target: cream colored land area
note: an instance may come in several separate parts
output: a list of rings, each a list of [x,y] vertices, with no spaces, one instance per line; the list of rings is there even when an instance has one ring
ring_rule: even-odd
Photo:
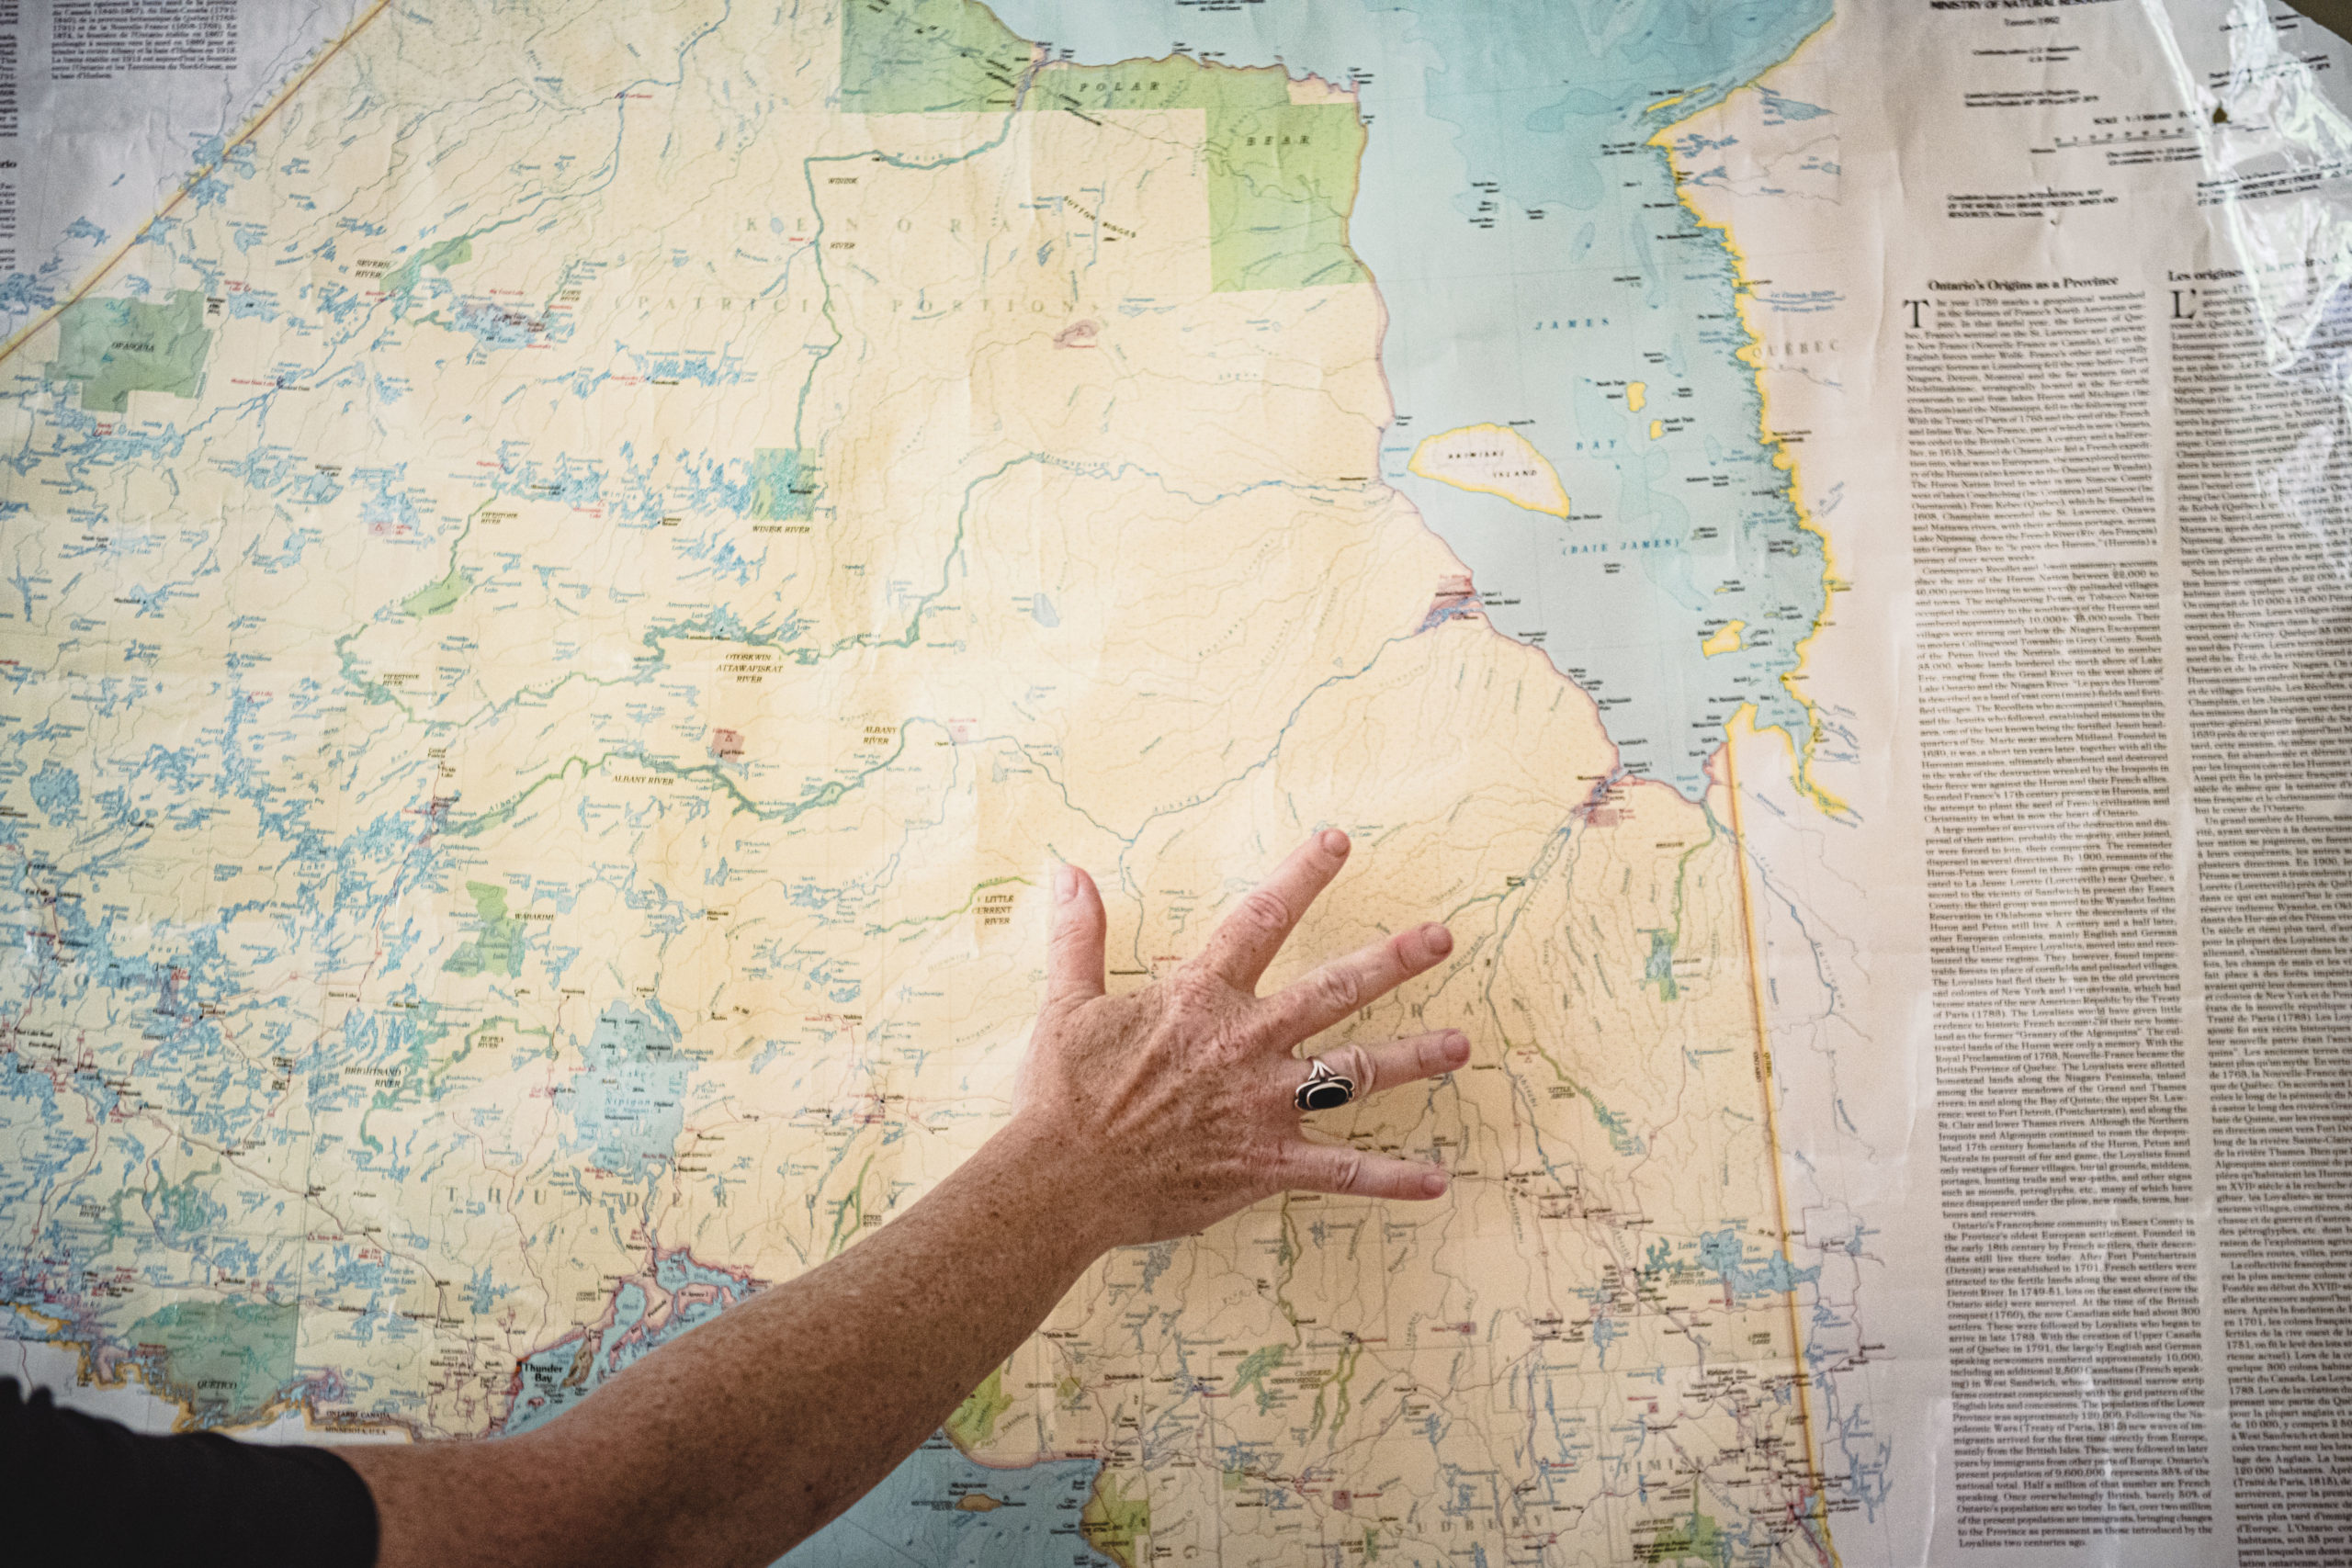
[[[1528,510],[1566,517],[1570,502],[1552,466],[1534,446],[1510,428],[1491,423],[1478,423],[1430,436],[1422,442],[1410,459],[1410,472],[1470,491],[1497,494]]]
[[[1419,628],[1460,563],[1374,475],[1387,407],[1373,287],[1214,293],[1198,114],[841,117],[827,108],[834,32],[820,8],[604,8],[535,7],[531,70],[588,105],[514,90],[505,11],[442,6],[430,28],[387,13],[256,141],[252,170],[139,252],[108,293],[278,280],[279,310],[220,317],[198,397],[133,391],[125,426],[172,439],[173,465],[72,463],[64,395],[29,402],[40,434],[5,477],[16,566],[51,596],[0,626],[23,710],[79,715],[22,760],[123,772],[152,750],[243,735],[242,765],[337,843],[379,845],[334,874],[289,856],[249,790],[156,819],[91,893],[120,959],[168,965],[184,932],[219,924],[239,983],[206,992],[214,1056],[159,1058],[99,989],[34,988],[17,1038],[76,1042],[42,1121],[0,1126],[0,1145],[84,1139],[88,1168],[181,1193],[180,1211],[235,1215],[243,1271],[300,1303],[293,1393],[322,1418],[478,1435],[511,1416],[519,1363],[604,1331],[626,1289],[664,1312],[663,1255],[773,1282],[817,1265],[929,1188],[1001,1122],[1044,973],[1042,885],[1057,860],[1091,867],[1110,899],[1114,986],[1166,972],[1306,832],[1338,824],[1360,847],[1272,977],[1423,918],[1453,922],[1455,956],[1334,1036],[1466,1029],[1472,1066],[1334,1119],[1327,1135],[1447,1164],[1458,1184],[1427,1208],[1290,1197],[1189,1240],[1108,1258],[1013,1361],[989,1461],[1091,1453],[1150,1509],[1151,1561],[1299,1561],[1298,1509],[1340,1539],[1453,1560],[1468,1544],[1566,1532],[1580,1561],[1633,1561],[1666,1529],[1624,1501],[1639,1473],[1763,1541],[1812,1506],[1785,1297],[1748,1280],[1780,1252],[1738,875],[1724,810],[1623,776],[1591,703],[1537,652],[1461,616]],[[180,1301],[259,1292],[122,1225],[85,1238],[110,1336]],[[1415,471],[1565,513],[1550,465],[1510,431],[1480,425],[1424,443]],[[204,581],[126,620],[121,574],[68,564],[90,508],[142,519],[139,580]],[[373,297],[402,243],[478,231],[467,257],[424,271],[406,309]],[[253,1138],[224,1145],[190,1083],[284,1097]],[[806,502],[751,503],[720,482],[790,450]],[[134,639],[153,699],[136,714],[97,705]],[[71,826],[22,817],[28,852],[79,864]],[[641,61],[685,62],[684,84],[652,84]],[[356,298],[354,325],[300,301]]]
[[[1745,621],[1732,619],[1702,639],[1701,651],[1709,657],[1737,651],[1744,646]]]

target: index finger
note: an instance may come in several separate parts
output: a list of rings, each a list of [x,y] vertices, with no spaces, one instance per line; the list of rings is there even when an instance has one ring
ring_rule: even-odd
[[[1292,852],[1264,883],[1251,891],[1212,933],[1197,962],[1239,990],[1253,995],[1260,978],[1314,898],[1328,886],[1344,863],[1351,844],[1346,833],[1327,828]]]

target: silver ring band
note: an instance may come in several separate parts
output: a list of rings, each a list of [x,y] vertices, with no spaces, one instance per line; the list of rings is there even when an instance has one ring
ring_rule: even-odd
[[[1353,1078],[1338,1072],[1323,1060],[1317,1057],[1310,1065],[1308,1076],[1294,1093],[1295,1105],[1302,1111],[1326,1111],[1344,1107],[1354,1099],[1356,1087]]]

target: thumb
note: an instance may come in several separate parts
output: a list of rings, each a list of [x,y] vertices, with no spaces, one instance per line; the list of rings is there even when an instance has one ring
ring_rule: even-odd
[[[1055,868],[1052,882],[1055,901],[1049,936],[1049,955],[1046,999],[1048,1005],[1070,1005],[1103,996],[1106,918],[1097,887],[1086,871],[1066,863]]]

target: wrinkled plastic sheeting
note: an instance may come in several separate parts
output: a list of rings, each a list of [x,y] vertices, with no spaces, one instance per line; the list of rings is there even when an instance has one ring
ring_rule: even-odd
[[[2205,168],[2199,200],[2217,209],[2226,267],[2239,270],[2251,291],[2266,367],[2334,416],[2303,431],[2263,480],[2274,502],[2313,537],[2339,581],[2352,584],[2352,119],[2323,86],[2320,73],[2290,45],[2314,23],[2283,35],[2261,0],[2233,0],[2224,12],[2225,60],[2198,60],[2194,45],[2211,36],[2212,11],[2192,22],[2179,14],[2188,6],[2143,0],[2177,75],[2182,100],[2200,109]]]

